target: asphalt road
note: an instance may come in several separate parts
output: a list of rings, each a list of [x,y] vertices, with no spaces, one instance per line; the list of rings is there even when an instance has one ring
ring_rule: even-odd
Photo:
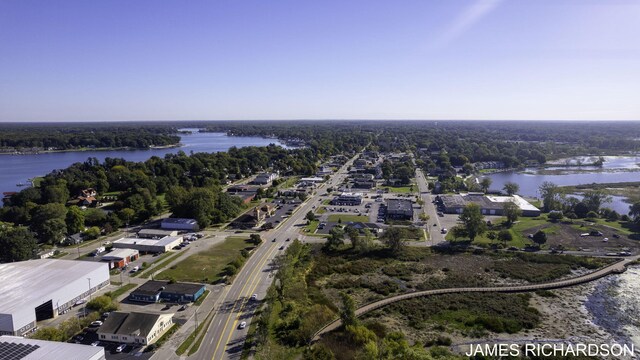
[[[427,227],[430,235],[429,245],[436,245],[443,242],[446,242],[445,238],[445,234],[441,234],[440,231],[443,227],[441,223],[441,219],[437,214],[437,210],[435,205],[433,202],[434,198],[429,191],[427,181],[422,170],[418,169],[416,171],[416,180],[420,195],[424,203],[424,209],[429,218]],[[437,226],[432,226],[434,222]]]
[[[298,229],[295,225],[305,222],[304,218],[306,213],[321,203],[319,195],[325,193],[325,189],[339,184],[346,178],[348,166],[354,161],[355,157],[347,162],[330,180],[317,189],[315,195],[311,196],[286,220],[281,223],[279,227],[262,234],[264,242],[249,259],[237,275],[232,284],[226,287],[216,305],[215,313],[198,352],[190,358],[195,359],[240,359],[249,326],[254,312],[258,305],[259,301],[251,301],[252,294],[257,294],[257,300],[263,299],[273,279],[272,261],[278,254],[282,253],[281,247],[285,247],[291,242],[286,242],[286,238],[295,239],[298,235]],[[243,322],[247,323],[246,329],[239,329],[239,324]]]

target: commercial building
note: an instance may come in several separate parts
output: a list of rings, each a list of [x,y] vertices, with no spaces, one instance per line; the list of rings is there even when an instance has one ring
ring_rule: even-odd
[[[275,173],[259,173],[251,182],[251,184],[260,185],[269,185],[279,176]]]
[[[183,242],[183,236],[167,236],[160,239],[125,238],[122,238],[113,242],[113,247],[118,248],[133,249],[137,250],[141,253],[163,253],[168,251],[179,245]]]
[[[3,335],[0,338],[0,359],[7,360],[32,360],[55,359],[92,360],[105,360],[105,352],[103,347],[42,340]]]
[[[179,230],[196,231],[199,229],[197,221],[195,219],[179,218],[164,218],[161,223],[161,229]]]
[[[388,199],[387,202],[387,212],[386,210],[387,219],[396,220],[413,220],[413,204],[411,200],[403,199]]]
[[[346,193],[343,193],[339,196],[335,197],[331,202],[332,205],[339,205],[356,206],[362,204],[363,193],[350,193],[344,192]]]
[[[508,196],[486,196],[482,194],[470,193],[469,194],[441,195],[436,198],[436,201],[440,203],[443,208],[445,213],[456,214],[460,214],[465,206],[470,203],[476,203],[481,209],[482,214],[499,216],[503,215],[504,204],[509,201],[514,203],[520,208],[523,216],[529,216],[534,217],[540,215],[541,211],[518,195]]]
[[[139,251],[135,249],[122,248],[116,249],[104,255],[101,260],[109,263],[109,269],[117,269],[122,268],[139,258]]]
[[[111,313],[100,327],[97,332],[99,340],[131,344],[149,345],[156,341],[167,331],[172,327],[173,323],[172,318],[174,314],[158,314],[135,312],[130,313],[117,311]]]
[[[162,300],[170,302],[175,302],[179,303],[196,301],[205,292],[205,288],[204,284],[185,283],[171,283],[167,281],[150,280],[140,286],[129,294],[129,300],[141,302],[154,303]]]
[[[0,264],[0,335],[22,335],[35,328],[36,322],[54,317],[70,309],[78,300],[83,299],[109,284],[109,270],[107,264],[97,262],[51,259],[39,259],[12,263]]]
[[[137,234],[138,237],[142,238],[159,239],[168,236],[175,236],[179,235],[177,230],[155,229],[141,229]]]
[[[130,293],[129,300],[139,302],[154,303],[163,300],[169,302],[177,302],[179,303],[196,301],[199,297],[203,295],[205,291],[205,284],[187,283],[171,283],[168,281],[162,281],[152,280],[145,283]]]

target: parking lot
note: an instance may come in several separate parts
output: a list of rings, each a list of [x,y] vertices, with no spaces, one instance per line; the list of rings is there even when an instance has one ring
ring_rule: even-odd
[[[120,353],[116,350],[120,344],[116,342],[98,341],[98,335],[96,332],[97,328],[89,328],[88,330],[74,337],[72,342],[80,344],[104,347],[105,351],[106,359],[110,360],[131,359],[149,359],[154,354],[150,352],[148,353],[142,353],[142,346],[135,346],[132,344],[127,344]]]

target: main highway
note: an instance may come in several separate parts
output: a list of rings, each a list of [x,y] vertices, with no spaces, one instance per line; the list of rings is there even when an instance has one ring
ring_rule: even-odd
[[[305,215],[321,204],[321,195],[325,193],[327,188],[338,188],[347,176],[347,170],[358,155],[348,161],[326,182],[317,188],[315,194],[306,199],[289,218],[285,220],[276,228],[262,234],[263,244],[259,246],[238,273],[232,284],[226,286],[216,304],[214,314],[198,352],[194,354],[191,358],[200,360],[239,359],[242,353],[244,343],[252,317],[260,302],[265,296],[268,289],[272,282],[274,273],[273,261],[276,256],[282,253],[289,243],[285,239],[295,239],[298,235],[300,225],[306,222]],[[238,329],[241,322],[247,322],[247,327],[243,329]],[[258,301],[251,301],[252,294],[257,294]]]

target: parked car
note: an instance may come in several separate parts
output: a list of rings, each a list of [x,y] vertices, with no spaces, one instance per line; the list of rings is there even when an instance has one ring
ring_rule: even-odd
[[[116,347],[115,351],[118,353],[119,353],[123,352],[126,347],[126,344],[121,344],[117,347]]]
[[[99,341],[94,341],[96,342],[91,343],[91,346],[98,346],[99,345]]]
[[[246,326],[246,322],[244,321],[240,323],[238,327],[240,329],[244,329]]]
[[[98,320],[91,322],[90,326],[93,327],[98,327],[102,325],[104,323],[101,321]]]
[[[188,305],[186,304],[182,305],[178,310],[179,311],[183,311],[187,309]]]

